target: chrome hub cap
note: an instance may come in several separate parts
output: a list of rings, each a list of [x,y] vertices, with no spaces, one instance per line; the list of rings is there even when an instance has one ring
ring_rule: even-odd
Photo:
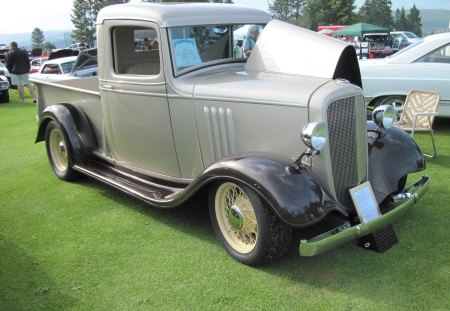
[[[228,220],[229,220],[232,227],[237,230],[241,230],[243,228],[244,222],[244,217],[238,206],[232,205],[228,212]]]
[[[58,171],[63,172],[67,170],[69,161],[65,142],[63,137],[61,133],[57,130],[53,129],[50,134],[50,140],[49,145],[53,163],[55,167]]]

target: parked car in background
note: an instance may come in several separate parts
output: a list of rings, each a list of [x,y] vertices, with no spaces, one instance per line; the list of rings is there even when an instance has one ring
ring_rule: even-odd
[[[413,43],[418,41],[422,39],[415,34],[411,32],[405,31],[392,31],[394,32],[390,32],[390,36],[391,44],[392,48],[397,49],[402,49],[412,44]]]
[[[407,94],[414,89],[439,91],[441,100],[438,109],[439,116],[450,117],[450,33],[444,33],[429,36],[418,41],[394,54],[384,59],[364,60],[359,61],[364,93],[369,106],[377,107],[383,104],[393,104],[399,112],[401,111]]]
[[[401,38],[401,42],[407,42],[410,44],[411,44],[418,41],[422,39],[423,38],[418,37],[415,33],[407,31],[393,31],[389,33],[391,34],[390,35],[393,41],[394,40],[397,38]]]
[[[9,49],[7,45],[5,44],[0,44],[0,63],[4,63],[5,61],[5,57],[6,55],[9,51]]]
[[[9,89],[10,85],[8,80],[6,76],[0,74],[0,103],[5,103],[9,102]]]
[[[71,74],[72,76],[81,78],[82,77],[98,76],[97,48],[92,48],[94,49],[89,49],[81,51],[78,55],[73,67]]]
[[[36,58],[30,61],[30,73],[34,73],[39,72],[42,66],[48,59],[48,57],[38,57],[40,58]]]
[[[10,74],[8,70],[5,65],[1,62],[0,63],[0,75],[4,75],[5,76],[9,79],[10,79]]]
[[[367,33],[364,34],[360,43],[360,52],[359,54],[360,58],[381,58],[386,57],[398,51],[391,48],[390,42],[390,38],[388,33]]]
[[[80,50],[78,51],[85,50],[87,48],[85,44],[83,43],[76,43],[72,44],[65,49]]]
[[[9,102],[9,89],[11,86],[11,76],[8,70],[5,65],[1,62],[0,63],[0,77],[4,77],[6,79],[8,83],[8,87],[6,91],[7,92],[3,92],[5,91],[6,83],[4,83],[4,79],[2,79],[2,94],[0,100],[1,101],[5,102]]]
[[[30,78],[35,78],[44,79],[48,81],[53,81],[66,79],[67,77],[71,75],[72,69],[76,59],[77,59],[77,56],[70,56],[68,57],[64,57],[51,60],[45,62],[38,73],[34,73],[30,75]]]

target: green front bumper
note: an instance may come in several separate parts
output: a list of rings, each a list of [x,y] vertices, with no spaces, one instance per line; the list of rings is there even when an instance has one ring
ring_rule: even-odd
[[[429,176],[424,175],[421,179],[415,182],[408,190],[414,190],[410,194],[410,198],[404,200],[400,202],[394,203],[397,205],[393,209],[376,219],[367,223],[355,225],[355,226],[340,230],[336,233],[330,232],[308,240],[302,240],[300,244],[300,255],[305,256],[312,256],[317,255],[339,246],[345,243],[359,238],[372,233],[385,226],[391,223],[400,217],[416,203],[418,202],[423,195],[428,190],[429,184]]]

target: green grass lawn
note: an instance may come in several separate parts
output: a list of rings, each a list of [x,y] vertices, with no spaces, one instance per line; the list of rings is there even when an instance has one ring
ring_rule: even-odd
[[[47,160],[44,143],[34,144],[37,126],[35,119],[35,108],[29,97],[22,106],[14,96],[10,104],[0,104],[0,310],[450,310],[450,304],[450,163],[450,121],[439,120],[436,136],[439,156],[435,159],[427,160],[427,172],[432,178],[429,192],[421,202],[394,227],[401,242],[385,253],[381,254],[364,250],[351,243],[317,257],[307,258],[299,257],[295,248],[274,264],[260,268],[251,268],[239,263],[228,256],[214,236],[207,213],[205,195],[174,210],[158,210],[88,178],[75,183],[62,182],[53,175]],[[415,138],[427,151],[432,146],[427,135],[419,133]]]

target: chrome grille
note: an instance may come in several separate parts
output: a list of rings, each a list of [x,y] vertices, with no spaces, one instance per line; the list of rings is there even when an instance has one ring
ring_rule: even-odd
[[[351,200],[348,190],[361,182],[358,171],[358,135],[360,129],[358,120],[365,120],[364,115],[361,114],[362,109],[358,109],[355,101],[355,97],[350,97],[337,100],[329,104],[327,113],[329,136],[330,153],[333,177],[335,191],[338,201],[345,206],[349,207],[353,206]],[[367,148],[367,145],[362,147]]]

